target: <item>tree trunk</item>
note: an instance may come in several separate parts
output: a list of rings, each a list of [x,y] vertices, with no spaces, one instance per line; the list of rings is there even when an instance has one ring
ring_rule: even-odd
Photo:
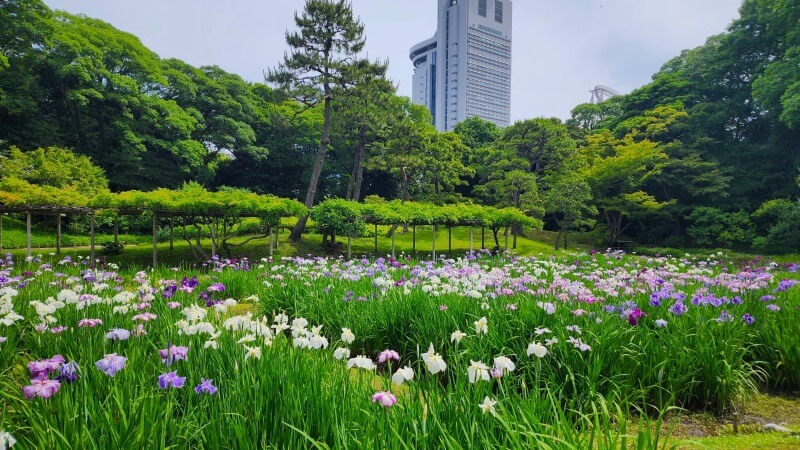
[[[331,124],[331,89],[327,79],[324,84],[325,95],[324,106],[324,124],[320,144],[304,204],[308,210],[312,208],[316,194],[325,157],[329,143]],[[308,214],[301,216],[290,234],[290,239],[294,242],[299,241],[304,231],[308,218]]]
[[[564,228],[563,227],[559,229],[559,233],[556,238],[554,246],[556,251],[558,251],[560,248],[560,243],[562,236],[564,232]]]
[[[362,130],[358,144],[356,169],[354,189],[352,199],[357,202],[360,200],[364,169],[364,161],[366,153],[366,133]]]
[[[351,173],[351,177],[348,184],[348,188],[345,199],[358,201],[360,194],[360,187],[358,178],[360,173],[363,174],[363,170],[361,162],[365,147],[365,135],[363,131],[360,134],[354,159],[353,169]]]

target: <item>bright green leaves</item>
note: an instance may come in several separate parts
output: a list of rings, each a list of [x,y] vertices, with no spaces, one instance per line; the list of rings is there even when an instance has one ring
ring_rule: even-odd
[[[73,154],[70,150],[52,147],[45,149],[41,148],[28,152],[24,152],[13,146],[4,158],[0,157],[0,172],[3,178],[15,178],[36,185],[64,189],[71,189],[86,195],[91,196],[103,191],[107,190],[107,180],[102,170],[93,164],[88,157]]]

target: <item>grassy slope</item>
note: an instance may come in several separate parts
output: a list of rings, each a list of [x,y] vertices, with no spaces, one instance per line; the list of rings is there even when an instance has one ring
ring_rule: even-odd
[[[143,236],[137,241],[131,239],[121,255],[104,256],[99,245],[96,249],[98,257],[125,267],[132,266],[144,267],[152,263],[152,246]],[[321,236],[314,234],[307,234],[297,243],[288,242],[288,235],[285,230],[279,237],[279,245],[274,254],[275,257],[313,254],[318,255],[322,253]],[[535,238],[518,237],[515,252],[521,255],[554,254],[552,242],[555,234],[541,231],[536,233]],[[437,254],[461,255],[469,251],[469,228],[455,228],[452,235],[452,252],[448,251],[448,233],[443,228],[437,233]],[[164,242],[158,244],[158,258],[160,264],[174,266],[195,260],[187,243],[182,240],[174,240],[174,251],[169,251],[169,244]],[[246,256],[252,260],[258,260],[269,256],[269,245],[267,239],[250,241],[245,246],[233,249],[232,256]],[[423,258],[431,257],[432,241],[432,230],[419,227],[417,231],[416,256]],[[352,239],[351,250],[353,257],[364,255],[374,255],[374,236]],[[413,246],[411,230],[407,233],[398,233],[395,239],[396,255],[411,255]],[[387,229],[379,227],[378,248],[378,255],[388,255],[391,251],[391,239],[384,236]],[[61,254],[88,256],[90,251],[87,246],[76,248],[64,248]],[[474,248],[479,250],[481,242],[479,229],[475,229],[473,237]],[[34,249],[34,254],[45,254],[55,252],[52,247]],[[487,230],[485,242],[487,247],[493,246],[492,233]],[[342,253],[346,254],[347,248],[346,238],[340,240]],[[569,250],[587,250],[590,246],[579,244]],[[20,256],[25,254],[25,248],[12,250],[12,254]],[[210,252],[210,240],[203,240],[205,251]],[[513,245],[513,238],[509,237],[509,247]],[[500,240],[501,246],[506,245],[501,235]],[[551,242],[542,242],[543,238]],[[241,242],[244,238],[233,241]]]

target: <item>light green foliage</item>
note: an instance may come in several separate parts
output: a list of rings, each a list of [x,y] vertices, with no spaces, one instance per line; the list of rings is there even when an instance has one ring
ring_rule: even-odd
[[[0,173],[3,178],[17,178],[35,185],[48,186],[58,188],[69,188],[87,196],[92,196],[101,192],[107,190],[107,181],[102,169],[94,165],[88,157],[75,154],[67,149],[50,147],[46,149],[40,148],[26,153],[15,147],[11,147],[7,155],[0,155]]]
[[[347,223],[357,223],[362,221],[386,225],[400,224],[404,223],[420,225],[453,225],[482,224],[489,227],[506,227],[514,224],[527,227],[541,228],[541,221],[531,218],[516,208],[496,208],[470,204],[459,204],[437,205],[428,203],[396,200],[390,201],[377,201],[372,198],[370,202],[361,204],[340,199],[330,199],[317,204],[312,211],[312,218],[319,223],[347,232]]]
[[[84,196],[82,192],[72,185],[63,189],[50,186],[41,186],[32,184],[26,181],[11,177],[0,178],[0,205],[5,205],[13,207],[36,206],[84,206],[88,203],[88,198]]]
[[[295,217],[306,213],[305,209],[298,201],[266,195],[260,195],[237,189],[222,189],[216,192],[209,191],[197,183],[188,183],[178,190],[158,189],[150,192],[128,191],[117,194],[109,193],[95,197],[92,202],[92,206],[98,208],[146,210],[151,211],[179,212],[187,215],[222,214],[234,216],[243,214],[256,215],[263,218],[273,225],[277,224],[280,217],[291,216]]]
[[[659,145],[648,140],[636,142],[628,138],[618,141],[607,133],[590,136],[588,147],[583,150],[588,163],[584,173],[590,186],[598,208],[603,215],[609,230],[612,243],[629,227],[633,220],[657,213],[670,202],[660,202],[652,195],[642,190],[647,180],[661,172],[664,163],[668,158]]]

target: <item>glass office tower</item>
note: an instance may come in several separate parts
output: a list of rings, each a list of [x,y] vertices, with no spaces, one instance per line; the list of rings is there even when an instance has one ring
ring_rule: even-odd
[[[412,99],[416,104],[425,105],[434,117],[434,123],[440,131],[452,130],[458,123],[470,117],[476,116],[504,127],[510,124],[511,60],[512,0],[438,0],[438,28],[434,37],[411,47],[410,55],[414,68]]]

